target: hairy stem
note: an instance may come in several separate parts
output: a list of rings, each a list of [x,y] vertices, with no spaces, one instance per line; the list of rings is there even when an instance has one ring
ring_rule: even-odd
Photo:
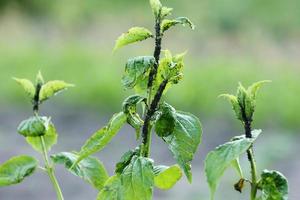
[[[57,179],[56,179],[53,166],[51,166],[49,161],[47,152],[45,143],[44,136],[40,136],[40,140],[43,152],[42,154],[45,162],[45,168],[48,175],[55,190],[57,195],[57,199],[60,200],[64,200],[64,198],[59,185]]]
[[[146,157],[148,157],[150,152],[151,134],[151,123],[150,125],[151,119],[156,110],[163,93],[164,90],[168,82],[168,80],[164,80],[160,85],[148,110],[147,111],[145,118],[144,123],[142,130],[142,142],[143,146],[142,155]]]

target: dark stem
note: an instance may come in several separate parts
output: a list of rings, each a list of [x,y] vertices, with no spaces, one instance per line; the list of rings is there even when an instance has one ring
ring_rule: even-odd
[[[33,110],[35,113],[38,112],[39,108],[40,101],[39,98],[40,92],[42,85],[38,83],[36,86],[36,89],[33,101]]]
[[[144,123],[142,130],[142,138],[143,150],[142,152],[143,156],[147,157],[149,156],[150,142],[151,133],[151,129],[150,125],[151,119],[157,108],[163,93],[163,92],[165,89],[168,82],[168,80],[164,80],[160,85],[148,110],[147,111],[145,118]]]
[[[151,119],[156,110],[163,93],[164,90],[168,82],[168,80],[164,80],[160,85],[152,101],[152,96],[151,94],[152,92],[153,83],[156,77],[159,64],[160,57],[161,51],[162,36],[161,31],[161,17],[156,17],[155,22],[155,47],[153,55],[155,59],[155,62],[153,66],[150,71],[149,75],[147,88],[148,90],[148,97],[147,102],[149,107],[148,108],[146,112],[144,120],[144,124],[142,128],[142,149],[141,153],[143,156],[148,157],[150,153],[151,133]]]
[[[153,56],[154,56],[156,62],[155,62],[153,67],[150,72],[148,82],[148,89],[151,90],[152,88],[153,83],[156,77],[158,67],[159,63],[160,56],[161,50],[162,37],[161,30],[161,21],[160,17],[157,17],[155,21],[155,47]]]

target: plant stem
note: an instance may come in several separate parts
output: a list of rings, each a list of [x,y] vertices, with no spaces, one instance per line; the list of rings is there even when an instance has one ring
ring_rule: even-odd
[[[166,78],[160,85],[148,110],[147,111],[145,118],[144,123],[142,130],[142,142],[143,146],[142,155],[146,157],[148,157],[150,153],[151,134],[151,127],[150,122],[152,117],[156,110],[163,93],[164,90],[168,82],[168,81]]]
[[[256,199],[257,189],[257,173],[256,164],[254,156],[253,146],[251,144],[251,146],[247,151],[247,156],[250,163],[251,169],[251,189],[250,200],[254,200]],[[246,138],[252,138],[251,127],[251,121],[247,120],[245,120],[244,125]]]
[[[143,156],[148,157],[149,157],[150,152],[151,136],[151,130],[152,128],[150,123],[152,117],[156,110],[163,93],[164,90],[168,81],[166,80],[161,83],[154,97],[153,102],[152,99],[152,89],[153,83],[156,77],[159,64],[160,57],[161,51],[162,33],[161,32],[161,19],[160,17],[156,17],[155,22],[155,47],[153,55],[155,59],[155,61],[154,65],[151,69],[149,75],[148,83],[147,87],[148,91],[148,96],[147,100],[148,106],[145,116],[144,123],[142,130],[142,150],[141,152]]]
[[[158,68],[161,51],[162,36],[161,31],[161,18],[159,17],[158,16],[155,20],[155,47],[153,55],[154,59],[155,57],[155,62],[153,68],[151,68],[151,70],[149,74],[148,84],[147,86],[148,90],[148,94],[150,98],[150,99],[147,100],[151,102],[151,94],[153,83],[156,77],[157,71]]]
[[[57,199],[60,200],[64,200],[64,198],[61,191],[60,187],[56,178],[55,175],[53,166],[51,166],[49,161],[47,152],[45,143],[44,136],[40,136],[40,140],[43,152],[42,153],[45,163],[45,168],[50,179],[55,190],[57,195]]]
[[[59,184],[55,175],[53,166],[51,165],[50,164],[48,157],[47,149],[46,148],[44,136],[40,136],[40,142],[42,149],[42,154],[45,164],[45,169],[55,190],[57,195],[57,199],[60,200],[64,200],[64,198],[60,188]],[[38,83],[36,86],[36,90],[33,101],[33,111],[35,116],[38,117],[39,106],[40,102],[39,97],[42,84]]]

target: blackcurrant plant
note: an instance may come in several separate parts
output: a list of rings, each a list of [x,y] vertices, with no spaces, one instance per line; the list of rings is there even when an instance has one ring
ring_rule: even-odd
[[[177,110],[163,99],[168,89],[180,82],[183,77],[183,72],[184,64],[183,60],[185,53],[177,54],[173,55],[170,50],[162,50],[162,40],[169,29],[178,24],[184,25],[194,29],[192,22],[187,17],[180,17],[173,19],[166,19],[171,15],[172,9],[163,6],[159,0],[150,0],[150,4],[154,15],[155,22],[154,29],[154,33],[143,27],[135,27],[131,28],[117,39],[113,52],[126,45],[149,39],[154,39],[154,51],[153,55],[139,56],[128,59],[125,68],[125,72],[122,79],[122,83],[125,89],[134,90],[135,94],[130,96],[125,99],[122,105],[122,111],[114,115],[106,126],[102,128],[92,135],[84,144],[79,152],[64,152],[52,156],[52,160],[56,163],[60,163],[65,164],[66,168],[74,174],[83,177],[93,184],[99,191],[97,200],[148,200],[152,199],[153,191],[154,187],[164,190],[170,189],[182,176],[182,170],[190,183],[192,180],[191,163],[201,141],[202,130],[201,125],[197,117],[189,113]],[[91,155],[102,150],[107,145],[127,122],[132,127],[136,134],[136,139],[141,142],[136,148],[125,152],[116,166],[114,175],[109,177],[103,167],[101,169],[89,160],[94,159]],[[153,132],[164,141],[172,153],[177,163],[171,166],[156,164],[151,157],[151,139],[153,136]],[[163,52],[163,58],[161,58],[161,52]],[[93,173],[94,178],[90,177]]]

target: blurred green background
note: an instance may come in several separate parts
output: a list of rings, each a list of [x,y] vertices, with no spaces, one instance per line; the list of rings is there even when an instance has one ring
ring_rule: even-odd
[[[241,130],[239,123],[235,120],[229,104],[217,96],[223,93],[234,93],[239,81],[246,86],[258,80],[272,80],[272,83],[265,85],[259,95],[255,117],[255,126],[274,132],[279,136],[274,139],[280,147],[280,141],[284,141],[290,145],[290,149],[282,157],[296,151],[299,130],[300,108],[299,102],[300,86],[300,6],[299,0],[194,0],[162,0],[163,4],[174,8],[173,16],[188,16],[197,27],[194,31],[179,26],[170,30],[163,42],[163,48],[178,53],[188,50],[184,81],[167,92],[167,100],[177,108],[193,112],[207,124],[207,135],[209,149],[227,139],[228,134],[213,142],[215,137],[229,130]],[[36,72],[41,70],[46,80],[61,79],[77,85],[63,95],[59,95],[52,103],[47,103],[49,108],[59,107],[60,114],[72,110],[85,111],[89,114],[82,114],[82,118],[92,113],[109,118],[110,114],[120,110],[122,100],[132,92],[122,89],[120,80],[122,76],[126,60],[130,57],[141,55],[151,55],[153,51],[153,40],[126,47],[112,55],[112,49],[116,38],[133,26],[144,26],[150,29],[153,27],[153,17],[147,0],[53,0],[49,1],[33,0],[0,0],[0,109],[7,111],[2,113],[3,120],[11,108],[16,113],[29,112],[29,103],[24,100],[25,96],[19,87],[12,81],[11,77],[29,78],[34,79]],[[267,148],[274,144],[271,136]],[[225,127],[232,127],[217,131]],[[285,135],[283,140],[281,133]],[[216,126],[216,130],[211,128]]]
[[[274,81],[264,88],[258,102],[258,110],[255,120],[262,124],[270,123],[275,126],[298,129],[300,114],[300,109],[298,97],[300,92],[299,65],[299,50],[300,16],[300,2],[296,0],[279,1],[269,0],[262,1],[256,0],[230,0],[226,1],[216,0],[199,0],[177,1],[165,1],[169,6],[174,8],[174,16],[188,16],[195,24],[197,28],[193,31],[179,27],[172,29],[166,36],[162,46],[176,52],[189,51],[186,58],[185,78],[183,83],[171,90],[168,95],[169,101],[185,109],[192,109],[204,116],[209,117],[224,115],[231,117],[228,107],[222,100],[217,99],[218,95],[225,92],[235,92],[234,89],[239,81],[247,85],[255,81],[267,79]],[[146,0],[116,0],[112,1],[94,0],[83,1],[79,0],[48,1],[32,0],[25,1],[19,0],[1,0],[0,31],[0,53],[1,103],[24,103],[23,96],[18,87],[10,80],[11,76],[32,78],[40,68],[47,79],[63,79],[78,85],[75,89],[61,99],[70,105],[94,107],[101,112],[119,109],[121,100],[129,93],[123,91],[120,82],[124,67],[127,58],[138,55],[151,55],[153,50],[153,41],[148,41],[122,50],[113,55],[111,50],[113,46],[115,38],[132,26],[145,26],[151,29],[153,18]]]

